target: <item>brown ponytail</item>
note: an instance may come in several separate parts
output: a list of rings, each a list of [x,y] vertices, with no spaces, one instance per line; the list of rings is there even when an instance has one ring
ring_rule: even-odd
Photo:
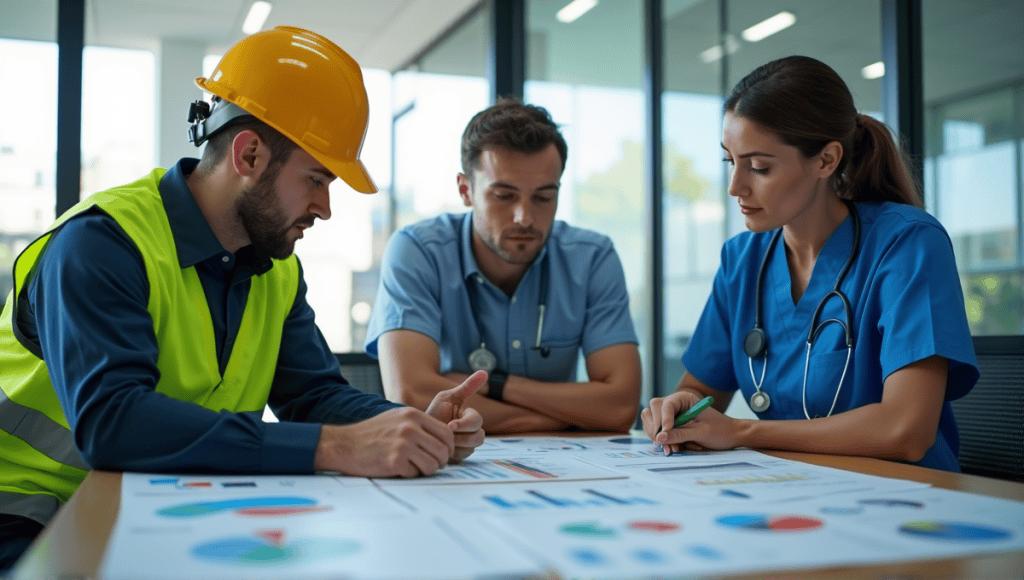
[[[904,150],[896,144],[888,127],[879,121],[867,115],[858,113],[849,162],[843,174],[834,178],[834,184],[841,197],[857,201],[889,201],[923,207],[920,190],[909,169],[910,161]]]
[[[726,99],[723,110],[753,121],[763,128],[776,134],[782,142],[798,148],[806,158],[818,155],[828,143],[835,141],[842,145],[844,153],[831,180],[832,187],[841,198],[857,201],[889,201],[922,207],[921,195],[909,169],[909,159],[894,140],[887,126],[869,116],[857,113],[848,87],[833,69],[812,57],[792,56],[773,61],[759,67],[742,79]]]

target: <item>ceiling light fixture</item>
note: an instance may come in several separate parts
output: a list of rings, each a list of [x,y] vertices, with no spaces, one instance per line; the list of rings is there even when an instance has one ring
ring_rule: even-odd
[[[864,79],[872,80],[879,78],[885,75],[885,67],[884,62],[879,61],[862,68],[861,73]]]
[[[271,10],[272,6],[268,1],[258,0],[253,3],[243,24],[242,29],[245,34],[252,34],[261,30]]]
[[[724,52],[721,44],[712,47],[700,53],[700,57],[703,62],[707,64],[720,60],[725,53],[732,54],[736,53],[740,47],[740,43],[736,37],[731,34],[727,34],[725,38],[725,48]]]
[[[793,25],[796,21],[795,15],[787,11],[783,11],[759,23],[744,30],[741,34],[744,40],[751,42],[756,42],[762,40],[767,37]]]
[[[557,12],[556,17],[560,22],[567,23],[571,23],[590,10],[598,3],[598,0],[574,0]]]

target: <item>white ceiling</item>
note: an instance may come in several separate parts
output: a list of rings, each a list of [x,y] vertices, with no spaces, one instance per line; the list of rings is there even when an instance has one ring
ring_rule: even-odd
[[[477,5],[480,0],[271,0],[273,7],[263,29],[286,24],[310,29],[329,38],[354,57],[363,68],[395,70],[441,34],[455,21]],[[220,54],[244,36],[241,25],[253,0],[86,0],[86,45],[154,50],[165,39],[193,42],[206,46],[208,54]],[[48,41],[55,41],[56,0],[0,0],[0,38]]]
[[[827,61],[848,83],[861,109],[880,110],[880,81],[865,81],[859,69],[881,58],[879,0],[728,0],[730,29],[736,31],[783,8],[798,14],[798,25],[755,45],[746,45],[730,59],[728,87],[759,63],[787,54],[807,54]],[[933,102],[973,87],[989,87],[1024,77],[1024,53],[1019,50],[1024,0],[922,0],[925,100]],[[272,0],[273,8],[264,28],[282,24],[298,25],[325,35],[351,54],[363,67],[395,71],[482,0]],[[639,0],[606,0],[571,26],[558,23],[552,14],[568,0],[532,0],[527,11],[529,78],[574,83],[637,87],[643,82],[642,23]],[[221,54],[243,36],[241,25],[253,0],[86,0],[86,43],[90,45],[157,50],[162,38],[204,45],[208,54]],[[666,90],[715,95],[721,90],[720,67],[700,62],[699,53],[718,42],[719,3],[707,0],[665,0]],[[0,0],[0,38],[55,41],[56,0]],[[487,33],[477,22],[446,45],[431,64],[439,73],[484,74]]]

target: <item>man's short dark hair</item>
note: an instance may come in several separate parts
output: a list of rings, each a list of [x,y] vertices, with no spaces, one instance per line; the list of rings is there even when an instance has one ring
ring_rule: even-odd
[[[222,161],[228,154],[234,138],[237,134],[245,130],[252,130],[261,138],[268,148],[271,156],[268,169],[275,172],[288,161],[292,152],[299,147],[296,143],[275,129],[253,116],[243,116],[234,121],[211,136],[207,142],[200,162],[195,171],[200,175],[207,175],[211,173],[216,165]]]
[[[479,167],[479,158],[486,147],[498,147],[512,151],[527,154],[539,153],[553,143],[561,157],[562,168],[564,172],[567,156],[567,143],[547,110],[541,107],[522,103],[518,99],[502,98],[494,105],[476,114],[467,125],[462,137],[461,154],[462,170],[465,175],[471,176],[473,171]]]

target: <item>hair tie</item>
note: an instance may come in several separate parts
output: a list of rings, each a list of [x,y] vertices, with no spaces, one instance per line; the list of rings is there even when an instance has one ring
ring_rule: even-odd
[[[856,128],[861,129],[865,128],[865,124],[862,119],[863,119],[863,115],[861,114],[856,114],[855,117],[855,122]]]

